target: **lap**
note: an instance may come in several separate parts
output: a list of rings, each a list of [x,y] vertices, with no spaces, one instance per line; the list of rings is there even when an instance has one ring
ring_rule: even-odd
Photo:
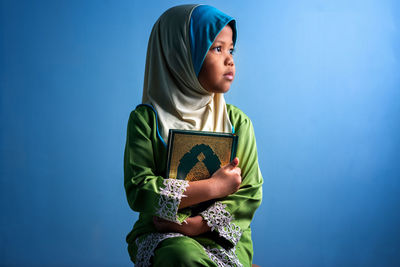
[[[152,258],[152,262],[153,266],[217,266],[208,256],[202,245],[195,240],[189,237],[185,236],[180,237],[175,237],[166,239],[159,243],[157,247],[154,252],[154,256]]]
[[[236,248],[225,249],[218,245],[212,238],[204,236],[192,238],[176,233],[151,233],[140,237],[133,242],[128,244],[128,250],[132,260],[137,267],[156,266],[226,266],[251,266],[252,250],[250,233],[244,232]]]

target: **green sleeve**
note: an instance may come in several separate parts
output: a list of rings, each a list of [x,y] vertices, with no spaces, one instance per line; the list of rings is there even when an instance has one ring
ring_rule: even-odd
[[[238,242],[244,230],[248,228],[256,210],[261,203],[262,197],[262,187],[263,179],[259,168],[256,143],[253,127],[251,121],[245,114],[238,110],[232,119],[235,120],[235,127],[238,138],[237,156],[239,159],[239,165],[242,175],[242,182],[239,190],[233,194],[226,197],[216,202],[201,214],[213,231],[217,231],[219,235],[229,241],[234,245]]]
[[[178,207],[184,192],[189,182],[175,179],[165,179],[161,175],[156,175],[157,171],[156,160],[159,155],[157,148],[160,144],[157,140],[155,122],[154,116],[150,116],[148,112],[142,112],[145,107],[141,109],[137,109],[131,113],[128,123],[126,144],[124,156],[124,185],[129,205],[135,211],[155,215],[167,220],[180,223],[186,219],[188,215],[178,213]]]

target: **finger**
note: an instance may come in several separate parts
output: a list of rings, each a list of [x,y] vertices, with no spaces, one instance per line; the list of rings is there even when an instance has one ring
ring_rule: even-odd
[[[239,160],[236,156],[232,161],[225,165],[223,168],[225,168],[229,170],[232,170],[237,167],[239,163]]]
[[[236,157],[230,162],[232,163],[230,163],[232,167],[237,167],[239,163],[239,161],[238,157]]]

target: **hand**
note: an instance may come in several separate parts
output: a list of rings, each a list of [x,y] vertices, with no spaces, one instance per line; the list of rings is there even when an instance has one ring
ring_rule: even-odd
[[[184,222],[180,225],[176,223],[169,221],[163,219],[155,216],[153,218],[153,222],[158,232],[175,232],[180,233],[187,236],[196,236],[206,232],[210,231],[210,228],[200,215],[195,216],[187,218],[186,223]]]
[[[226,165],[222,167],[213,174],[210,179],[213,183],[213,187],[216,191],[215,193],[218,198],[224,197],[231,194],[235,193],[239,188],[242,181],[241,170],[238,166],[239,160],[236,156],[236,158]]]
[[[228,195],[235,193],[239,188],[242,180],[241,175],[241,171],[238,166],[239,162],[239,158],[236,158],[226,165],[217,170],[209,179],[194,181],[189,182],[189,185],[184,193],[187,196],[182,198],[178,208],[181,209],[187,207],[203,202],[214,199],[222,198]]]

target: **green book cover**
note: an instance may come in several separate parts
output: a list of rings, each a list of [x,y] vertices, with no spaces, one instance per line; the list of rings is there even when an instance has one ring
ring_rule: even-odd
[[[180,130],[172,129],[169,131],[167,171],[166,177],[169,178],[193,181],[210,178],[215,171],[232,161],[236,156],[236,152],[238,136],[234,134],[200,131]],[[197,214],[205,209],[215,201],[207,201],[191,207],[191,214]]]
[[[221,133],[201,131],[178,130],[172,129],[169,132],[168,147],[167,178],[174,178],[183,180],[194,181],[210,178],[215,171],[232,161],[236,157],[237,139],[237,135],[228,133]]]

